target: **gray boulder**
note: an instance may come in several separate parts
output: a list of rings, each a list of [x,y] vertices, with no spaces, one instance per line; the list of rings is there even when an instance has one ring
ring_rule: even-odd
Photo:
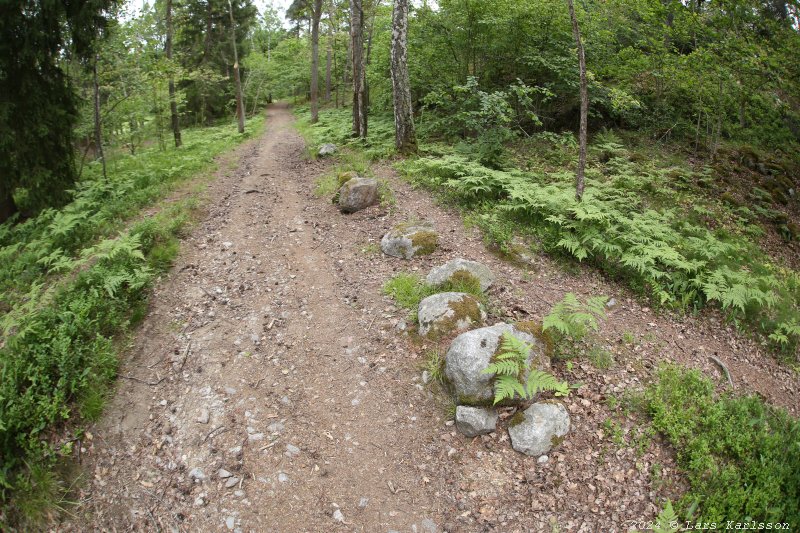
[[[456,258],[438,267],[434,267],[426,277],[426,282],[432,286],[440,286],[450,282],[465,281],[470,278],[478,281],[482,291],[486,291],[492,284],[494,280],[494,276],[489,268],[478,262],[460,258]]]
[[[570,418],[567,410],[562,403],[546,402],[540,402],[532,405],[521,413],[522,420],[515,421],[519,414],[513,418],[508,430],[513,448],[519,452],[531,456],[539,456],[548,452],[563,441],[563,437],[568,433],[570,426]]]
[[[486,313],[482,304],[473,296],[467,293],[445,292],[432,295],[422,300],[418,308],[419,334],[424,336],[431,334],[447,334],[453,331],[462,331],[482,323],[486,317]]]
[[[529,367],[541,370],[549,370],[550,362],[544,343],[530,334],[518,330],[510,324],[502,323],[493,326],[477,329],[463,333],[454,339],[446,355],[445,364],[445,375],[452,387],[458,404],[463,405],[483,406],[492,404],[494,398],[493,375],[482,372],[487,368],[500,345],[502,334],[509,333],[532,346],[528,359]]]
[[[458,406],[456,409],[455,424],[459,432],[468,437],[472,437],[493,432],[496,427],[498,416],[494,410],[467,406]]]
[[[377,204],[379,200],[378,185],[376,179],[358,177],[354,177],[346,181],[339,190],[338,195],[338,205],[340,210],[345,213],[353,213]]]
[[[407,259],[411,259],[414,255],[426,255],[432,253],[438,246],[438,236],[434,229],[427,225],[423,225],[401,224],[386,234],[381,241],[381,248],[386,255]]]
[[[321,145],[318,151],[318,155],[321,157],[324,157],[332,155],[337,152],[337,145],[330,143],[326,143]]]

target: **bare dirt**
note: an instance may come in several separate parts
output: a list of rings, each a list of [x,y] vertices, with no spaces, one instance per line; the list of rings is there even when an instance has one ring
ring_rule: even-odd
[[[187,239],[173,271],[154,291],[149,315],[139,329],[123,366],[117,393],[84,445],[83,464],[86,473],[75,514],[59,530],[303,532],[308,531],[505,531],[622,531],[645,528],[666,497],[675,497],[683,487],[670,449],[656,438],[642,438],[635,418],[617,417],[618,435],[608,434],[609,399],[643,387],[660,361],[673,360],[699,369],[725,383],[711,355],[727,363],[738,390],[757,393],[798,415],[800,377],[727,328],[712,314],[683,320],[657,314],[618,286],[588,269],[569,274],[546,257],[535,257],[526,265],[508,263],[489,252],[476,231],[466,229],[458,214],[436,204],[425,192],[415,190],[386,166],[376,166],[375,173],[390,184],[397,202],[344,216],[327,199],[314,196],[315,180],[326,171],[326,163],[309,160],[288,108],[272,106],[265,135],[238,149],[239,166],[209,184],[209,211]],[[448,414],[446,397],[436,384],[422,384],[421,367],[430,349],[446,350],[447,338],[438,344],[419,340],[406,325],[406,313],[381,294],[381,285],[397,271],[422,273],[456,256],[485,262],[499,278],[490,291],[490,321],[541,319],[567,291],[583,296],[605,294],[619,302],[602,326],[600,341],[615,358],[611,368],[600,370],[584,359],[555,365],[557,375],[584,385],[566,401],[573,422],[569,436],[543,463],[512,451],[505,429],[470,440],[456,433]],[[413,219],[430,221],[439,232],[441,247],[432,255],[407,261],[381,255],[376,243],[395,224]]]

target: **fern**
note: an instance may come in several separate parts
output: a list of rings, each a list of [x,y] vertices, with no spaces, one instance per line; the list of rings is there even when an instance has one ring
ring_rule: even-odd
[[[605,318],[605,305],[607,298],[603,296],[592,297],[588,299],[586,303],[581,303],[573,293],[568,293],[562,300],[554,305],[550,313],[543,319],[542,330],[554,330],[563,336],[576,340],[580,340],[587,334],[588,330],[598,331],[599,327],[598,318]]]
[[[560,382],[550,373],[536,369],[531,369],[528,362],[532,346],[510,333],[504,333],[502,337],[499,351],[490,364],[482,372],[486,374],[494,374],[493,382],[495,394],[494,401],[495,405],[505,400],[511,400],[518,397],[524,400],[532,399],[540,392],[552,391],[557,396],[568,396],[570,387],[567,382]]]

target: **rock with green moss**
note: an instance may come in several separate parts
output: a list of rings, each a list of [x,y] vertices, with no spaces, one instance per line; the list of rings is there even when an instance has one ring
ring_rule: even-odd
[[[502,323],[496,325],[477,329],[463,333],[454,339],[447,353],[445,361],[445,376],[451,386],[456,398],[456,403],[460,405],[483,406],[492,405],[495,396],[493,375],[482,372],[488,367],[500,347],[502,335],[508,333],[532,346],[527,359],[530,368],[549,371],[550,367],[550,359],[547,353],[547,347],[543,341],[530,334],[519,330],[510,324]],[[518,398],[510,403],[519,403]],[[528,376],[521,376],[524,381]]]
[[[567,410],[562,403],[555,402],[540,402],[532,405],[521,414],[520,420],[514,420],[508,429],[512,445],[515,450],[530,456],[539,456],[547,453],[562,442],[570,427],[570,419]]]
[[[358,178],[362,177],[357,172],[353,171],[345,171],[347,172],[342,172],[337,175],[337,182],[340,187],[350,180],[354,178]]]
[[[468,437],[473,437],[495,431],[498,418],[498,414],[493,409],[485,408],[479,408],[467,406],[456,406],[455,424],[458,431]]]
[[[435,336],[446,335],[455,331],[462,331],[482,324],[486,317],[484,306],[471,294],[457,292],[445,292],[432,295],[422,300],[418,308],[419,334],[425,336]]]
[[[494,281],[494,276],[488,267],[478,262],[460,258],[456,258],[440,266],[434,267],[426,277],[426,284],[436,287],[441,286],[446,284],[457,285],[474,283],[479,286],[481,291],[485,291],[491,286]]]
[[[425,255],[433,253],[438,246],[438,236],[435,230],[431,226],[423,225],[401,224],[386,234],[381,241],[381,248],[386,255],[407,259],[410,259],[416,255]]]
[[[338,193],[338,205],[340,210],[344,213],[353,213],[377,204],[379,202],[378,185],[375,179],[356,177],[345,182],[340,189]]]

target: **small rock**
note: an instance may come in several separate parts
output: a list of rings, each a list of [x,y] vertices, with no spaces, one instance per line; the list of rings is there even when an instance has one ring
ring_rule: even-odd
[[[289,479],[288,475],[282,472],[281,471],[278,475],[278,481],[281,483],[285,483],[289,481]]]
[[[379,201],[378,184],[376,179],[357,177],[349,180],[338,190],[338,205],[340,210],[344,213],[354,213],[377,204]]]
[[[286,447],[286,455],[290,457],[294,457],[300,454],[301,451],[299,447],[296,446],[291,444],[287,444]]]
[[[345,520],[344,516],[340,509],[335,509],[332,516],[334,520],[342,524]]]
[[[364,509],[362,508],[366,508],[369,502],[369,498],[363,497],[361,497],[359,501],[358,507]]]
[[[431,520],[426,518],[421,521],[421,525],[422,529],[425,533],[438,533],[438,528],[436,524]]]
[[[541,464],[548,462],[549,458],[547,455],[541,455],[537,460],[538,463]]]
[[[430,383],[431,379],[431,375],[429,371],[427,370],[423,370],[421,378],[424,384],[426,384]]]
[[[438,235],[432,227],[427,225],[421,225],[401,224],[383,236],[381,243],[381,249],[387,255],[406,259],[410,259],[416,255],[426,255],[432,253],[438,246]]]
[[[209,411],[206,409],[201,409],[199,414],[196,420],[197,422],[202,424],[206,424],[209,422],[210,416]]]
[[[468,437],[472,437],[493,432],[496,427],[498,416],[494,410],[467,406],[458,406],[456,409],[456,428],[464,435]]]
[[[418,306],[419,334],[423,336],[431,334],[436,335],[445,335],[454,331],[462,331],[481,324],[487,317],[483,304],[470,294],[455,292],[445,292],[432,295],[423,299]]]
[[[512,447],[517,451],[532,456],[539,456],[544,454],[561,442],[562,438],[568,433],[570,425],[570,419],[566,408],[561,403],[541,402],[532,405],[522,413],[524,417],[522,421],[509,427],[509,434],[511,438]]]
[[[456,258],[440,266],[432,268],[426,278],[426,283],[432,286],[437,287],[448,283],[457,283],[460,281],[474,280],[479,283],[481,291],[485,291],[491,286],[495,279],[493,274],[489,268],[481,263],[461,258]]]
[[[218,477],[222,479],[226,479],[231,477],[232,473],[222,468],[218,470]]]
[[[205,505],[206,501],[203,496],[198,496],[194,501],[194,506],[199,507]]]
[[[612,309],[616,307],[617,305],[617,300],[614,298],[610,298],[605,304],[607,309]]]
[[[225,521],[225,524],[228,530],[233,530],[235,526],[235,517],[231,516],[228,516]]]
[[[248,434],[248,440],[252,442],[264,440],[264,433],[260,433],[256,433]]]
[[[225,487],[228,488],[232,488],[238,485],[240,481],[239,477],[231,476],[233,477],[229,477],[225,483]]]
[[[189,473],[189,477],[196,480],[201,481],[205,479],[206,477],[202,469],[198,467],[194,467]]]
[[[326,143],[321,145],[318,151],[318,155],[321,157],[326,157],[335,154],[337,150],[337,146],[332,143]]]

